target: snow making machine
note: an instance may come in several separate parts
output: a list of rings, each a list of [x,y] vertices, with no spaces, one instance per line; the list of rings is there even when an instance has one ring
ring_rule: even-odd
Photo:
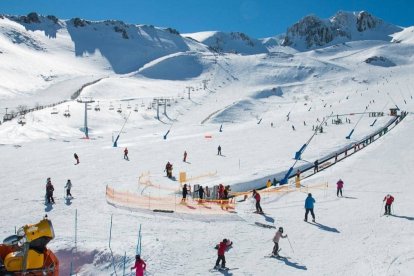
[[[55,236],[53,227],[51,222],[46,217],[36,224],[26,225],[20,228],[15,235],[6,238],[0,246],[0,275],[15,276],[31,275],[32,276],[59,276],[59,261],[52,251],[46,248],[46,246]]]

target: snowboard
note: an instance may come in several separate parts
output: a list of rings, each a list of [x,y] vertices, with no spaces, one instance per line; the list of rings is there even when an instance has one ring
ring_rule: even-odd
[[[223,268],[219,267],[221,268],[213,268],[208,271],[213,272],[225,272],[238,269],[239,268],[229,268],[227,267]]]

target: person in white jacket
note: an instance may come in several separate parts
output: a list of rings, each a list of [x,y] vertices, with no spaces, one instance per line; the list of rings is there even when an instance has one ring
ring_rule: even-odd
[[[287,234],[285,235],[283,235],[283,227],[279,227],[279,228],[275,235],[273,239],[274,245],[272,253],[273,255],[278,257],[279,245],[278,245],[280,238],[287,238]]]

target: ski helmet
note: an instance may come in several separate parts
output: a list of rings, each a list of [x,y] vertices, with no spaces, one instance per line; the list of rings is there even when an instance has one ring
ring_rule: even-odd
[[[227,239],[223,239],[223,242],[226,243],[229,241]]]
[[[279,227],[279,232],[283,233],[283,227]]]

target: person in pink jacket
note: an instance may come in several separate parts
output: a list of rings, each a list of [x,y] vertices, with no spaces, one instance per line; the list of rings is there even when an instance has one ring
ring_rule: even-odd
[[[280,238],[287,238],[287,234],[285,235],[283,235],[283,227],[279,227],[279,228],[275,235],[273,239],[274,245],[272,253],[274,256],[278,257],[279,245],[278,245]]]
[[[136,255],[135,265],[132,268],[131,266],[131,270],[136,269],[136,276],[143,276],[146,268],[146,264],[140,257],[140,255]]]
[[[344,184],[342,180],[340,178],[337,183],[337,196],[338,198],[340,193],[341,196],[342,198],[342,192],[343,184]]]

